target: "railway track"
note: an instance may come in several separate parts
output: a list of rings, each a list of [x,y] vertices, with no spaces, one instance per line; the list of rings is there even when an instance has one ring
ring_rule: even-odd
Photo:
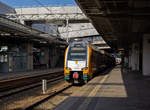
[[[88,83],[83,85],[78,85],[78,84],[75,86],[70,85],[59,90],[51,94],[39,101],[33,104],[28,106],[29,107],[24,108],[24,110],[41,110],[54,109],[58,104],[59,106],[60,102],[63,102],[66,97],[74,96],[73,94],[77,94],[75,96],[83,93],[81,92],[76,91],[80,88],[76,88],[78,87],[89,88]],[[100,82],[105,81],[103,80],[107,78],[108,77],[104,78],[104,74],[105,75],[110,71],[113,69],[112,68],[108,69],[102,72],[101,70],[101,77],[97,79],[100,80],[102,81]],[[94,91],[88,94],[93,95],[95,94],[95,91],[96,89],[91,90]],[[96,78],[97,78],[97,76],[93,77]],[[98,73],[97,75],[99,76]],[[92,81],[91,79],[90,81]],[[84,90],[83,88],[82,90]],[[57,99],[54,99],[55,98]]]
[[[0,98],[3,98],[11,95],[16,94],[23,91],[31,89],[36,87],[41,86],[41,81],[42,79],[46,79],[48,83],[63,79],[63,77],[64,77],[62,72],[58,71],[60,72],[53,72],[55,73],[50,72],[46,72],[42,74],[36,75],[29,75],[22,77],[10,79],[0,81]]]
[[[59,76],[61,77],[51,79],[46,81],[48,82],[47,84],[48,88],[45,94],[42,93],[41,86],[41,82],[35,86],[28,88],[25,90],[20,90],[22,91],[15,92],[15,95],[9,94],[11,95],[6,95],[9,97],[5,97],[0,100],[1,109],[0,107],[0,109],[5,110],[9,109],[22,110],[30,110],[34,108],[40,104],[43,103],[52,97],[57,95],[58,94],[71,87],[71,85],[70,85],[64,81],[64,76]]]
[[[23,110],[31,110],[38,106],[39,105],[45,102],[51,98],[59,94],[60,93],[61,93],[66,90],[70,88],[71,87],[73,86],[71,85],[67,85],[69,86],[64,86],[58,90],[51,93],[45,97],[38,101],[24,108]]]
[[[25,88],[21,91],[15,92],[15,96],[14,94],[13,96],[11,92],[10,95],[7,95],[8,97],[1,98],[0,102],[1,108],[3,110],[9,110],[7,109],[16,110],[31,110],[38,109],[39,106],[42,106],[54,97],[60,96],[65,92],[71,90],[75,91],[77,89],[71,89],[75,87],[65,82],[64,77],[62,73],[54,74],[55,77],[48,79],[47,80],[48,84],[47,85],[48,88],[45,94],[42,93],[41,86],[41,81],[30,87],[29,86],[28,84],[27,89],[26,91]],[[69,94],[71,93],[70,91]],[[0,94],[1,96],[1,92]],[[62,77],[61,75],[62,74]]]

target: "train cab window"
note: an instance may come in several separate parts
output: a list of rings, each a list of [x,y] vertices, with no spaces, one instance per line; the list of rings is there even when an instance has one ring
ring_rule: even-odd
[[[86,60],[87,56],[87,54],[86,56],[87,52],[86,47],[70,47],[68,54],[68,60]]]

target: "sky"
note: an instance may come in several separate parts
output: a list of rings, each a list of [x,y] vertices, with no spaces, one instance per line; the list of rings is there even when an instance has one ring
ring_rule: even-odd
[[[15,8],[16,7],[27,7],[42,6],[55,6],[70,5],[76,5],[75,1],[73,0],[0,0],[2,2],[10,6]]]

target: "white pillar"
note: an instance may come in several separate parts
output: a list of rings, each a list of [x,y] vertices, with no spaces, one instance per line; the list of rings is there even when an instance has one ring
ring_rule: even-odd
[[[148,76],[150,76],[150,35],[144,35],[143,40],[143,70],[142,68],[143,72],[142,70],[143,74],[143,75]]]
[[[129,51],[129,58],[128,56],[129,65],[128,65],[130,69],[132,68],[131,61],[131,48]]]
[[[127,56],[125,56],[124,59],[124,65],[126,68],[128,64],[129,66],[129,62],[127,61],[129,61]]]
[[[136,43],[135,42],[132,46],[131,59],[131,65],[132,71],[138,71],[139,69],[139,45]]]

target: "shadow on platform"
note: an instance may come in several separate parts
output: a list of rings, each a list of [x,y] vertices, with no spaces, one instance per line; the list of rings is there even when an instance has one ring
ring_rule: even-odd
[[[98,92],[99,95],[94,96],[96,97],[84,96],[80,96],[82,97],[76,96],[72,96],[68,98],[54,109],[57,110],[149,110],[150,108],[150,79],[148,78],[143,77],[141,74],[133,72],[129,72],[125,70],[119,71],[121,72],[120,74],[123,82],[121,83],[113,83],[114,80],[116,80],[115,78],[110,80],[110,82],[98,83],[90,83],[87,85],[95,86],[100,85],[102,86]],[[116,86],[118,87],[116,91],[114,92],[120,91],[119,88],[119,87],[123,86],[126,93],[126,96],[121,96],[117,95],[113,97],[110,94],[106,95],[107,93],[109,91],[104,91],[103,88],[104,90],[103,86],[107,86],[111,87]],[[105,95],[102,95],[102,90],[105,94]],[[116,74],[114,71],[112,75]],[[113,92],[112,90],[111,94],[115,94]],[[118,69],[120,68],[116,68],[114,69]],[[110,76],[111,78],[111,73]]]

